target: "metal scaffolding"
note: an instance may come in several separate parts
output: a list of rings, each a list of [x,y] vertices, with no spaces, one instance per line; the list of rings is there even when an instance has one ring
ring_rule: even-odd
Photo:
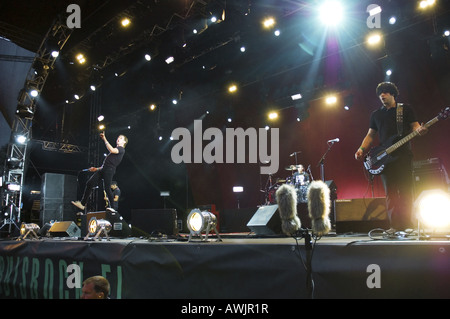
[[[19,228],[18,224],[21,219],[22,197],[23,184],[28,160],[28,145],[32,138],[32,127],[36,106],[37,100],[45,85],[49,72],[53,67],[57,56],[64,46],[72,33],[72,29],[68,28],[65,24],[64,19],[60,18],[55,20],[42,42],[37,52],[27,75],[24,86],[19,93],[17,109],[11,132],[3,175],[4,182],[1,191],[1,195],[3,219],[0,230],[10,233],[15,229],[13,227]]]

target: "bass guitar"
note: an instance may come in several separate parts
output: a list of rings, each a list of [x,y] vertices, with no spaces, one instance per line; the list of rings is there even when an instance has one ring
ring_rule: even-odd
[[[393,153],[399,148],[405,144],[418,135],[418,131],[414,131],[400,140],[398,136],[391,137],[387,144],[392,145],[386,148],[381,146],[374,147],[370,150],[365,158],[364,163],[365,169],[370,173],[374,175],[380,175],[388,163],[395,161],[396,157]],[[446,107],[434,118],[427,122],[424,126],[428,128],[439,121],[446,119],[449,115],[450,111],[450,107]]]

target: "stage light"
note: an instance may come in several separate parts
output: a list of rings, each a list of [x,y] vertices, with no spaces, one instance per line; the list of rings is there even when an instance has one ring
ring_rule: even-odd
[[[273,17],[269,17],[263,20],[263,24],[264,28],[268,29],[274,27],[276,23],[274,18]]]
[[[435,4],[435,0],[422,0],[424,1],[420,1],[419,6],[422,9],[427,9],[429,7],[433,6]]]
[[[389,68],[386,72],[387,77],[388,76],[391,76],[392,74],[392,70],[390,69]]]
[[[336,103],[337,101],[337,97],[335,96],[329,96],[327,97],[326,97],[325,101],[327,105],[331,105]]]
[[[274,33],[274,35],[278,37],[279,35],[280,37],[281,31],[279,30],[275,30]]]
[[[131,23],[130,19],[126,18],[123,18],[121,21],[121,25],[124,27],[128,27]]]
[[[92,235],[94,240],[101,236],[105,236],[109,241],[109,232],[111,231],[112,227],[111,223],[109,221],[102,219],[97,219],[96,217],[92,217],[89,221],[88,226],[88,234],[85,236],[84,240],[86,240],[92,237]]]
[[[39,91],[36,89],[31,89],[30,91],[30,95],[33,97],[37,97],[39,95]]]
[[[13,157],[7,159],[7,164],[10,169],[18,169],[23,167],[23,163],[20,159]],[[11,190],[15,191],[20,190],[20,185],[11,184]],[[19,189],[16,189],[17,188]]]
[[[26,119],[32,119],[34,115],[34,112],[31,107],[27,106],[28,105],[19,104],[17,108],[16,113],[19,117]]]
[[[81,97],[77,94],[74,94],[74,98],[77,100],[81,99],[79,98]]]
[[[424,191],[419,195],[414,204],[416,215],[419,222],[419,227],[429,233],[446,233],[450,235],[450,194],[441,189],[433,189]]]
[[[372,7],[369,11],[369,15],[372,16],[380,14],[382,11],[381,7],[377,5],[373,7],[373,5],[368,7]]]
[[[11,182],[7,182],[6,185],[7,190],[11,192],[19,192],[21,188],[20,184]]]
[[[396,17],[392,16],[389,20],[389,24],[393,25],[394,24],[396,23]]]
[[[340,2],[336,1],[326,1],[320,8],[320,18],[323,23],[327,25],[335,25],[342,20],[343,12],[342,6]]]
[[[246,50],[245,46],[241,46],[243,47],[240,47],[240,50],[242,53],[246,51]]]
[[[291,99],[294,100],[298,100],[302,98],[302,95],[298,93],[299,94],[295,94],[291,96]]]
[[[85,57],[82,53],[80,53],[76,55],[76,58],[79,64],[84,64],[86,62],[86,58]]]
[[[244,190],[242,186],[234,186],[233,188],[233,192],[236,193],[240,193],[244,191],[242,190]]]
[[[165,62],[168,64],[172,64],[170,63],[174,62],[174,58],[175,57],[171,56],[167,58],[166,58]]]
[[[156,109],[156,105],[155,104],[151,104],[149,107],[150,112],[151,111],[154,111]]]
[[[228,91],[231,93],[235,93],[237,90],[237,86],[234,84],[233,84],[228,87]]]
[[[268,115],[269,120],[274,120],[278,118],[278,113],[276,112],[270,112]]]
[[[149,54],[145,54],[144,58],[145,56],[145,60],[150,61],[151,61],[151,55]]]
[[[101,116],[98,116],[97,120],[100,122],[102,122],[104,120],[104,116],[103,115],[99,115]]]
[[[445,30],[443,34],[445,34],[443,35],[447,37],[450,36],[450,31],[449,30]]]
[[[372,46],[380,43],[382,38],[380,34],[378,33],[373,33],[369,35],[368,35],[367,39],[367,43]]]
[[[27,140],[26,136],[22,135],[17,135],[16,138],[16,142],[20,144],[24,144],[28,141]]]
[[[205,240],[207,240],[210,231],[213,229],[221,242],[221,239],[216,227],[217,223],[217,217],[210,212],[206,211],[201,211],[198,209],[193,209],[189,214],[187,218],[187,225],[190,232],[189,239],[190,242],[193,236],[202,236],[202,232],[206,234]]]
[[[104,126],[106,125],[100,124],[98,127],[98,128],[100,131],[104,131],[106,127]]]
[[[20,239],[24,239],[29,235],[30,235],[36,239],[40,238],[39,237],[37,234],[39,232],[40,228],[37,224],[31,223],[22,223],[20,229]]]

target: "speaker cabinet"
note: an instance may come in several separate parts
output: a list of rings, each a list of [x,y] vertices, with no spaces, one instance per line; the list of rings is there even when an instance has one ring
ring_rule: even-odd
[[[277,235],[282,233],[281,228],[281,220],[280,216],[278,212],[278,204],[274,204],[276,205],[260,206],[247,224],[248,228],[257,235]]]
[[[336,218],[336,233],[359,232],[367,232],[375,228],[389,229],[389,222],[386,209],[386,201],[384,197],[378,198],[371,198],[349,199],[335,200]]]
[[[86,214],[81,216],[81,236],[84,237],[88,234],[89,230],[89,221],[94,217],[97,219],[103,219],[108,221],[111,223],[112,227],[109,233],[109,236],[112,237],[125,238],[131,236],[131,230],[129,224],[124,220],[121,217],[117,212],[103,211],[97,212],[90,212]]]
[[[77,180],[76,176],[50,173],[45,173],[43,176],[41,186],[40,213],[40,223],[43,225],[51,221],[76,221],[76,211],[70,201],[76,201],[77,191]]]
[[[50,228],[48,232],[48,234],[52,237],[80,237],[81,235],[81,231],[79,227],[72,221],[63,221],[61,222],[55,222]]]
[[[156,236],[159,234],[164,234],[168,236],[178,235],[177,216],[176,209],[132,209],[131,212],[131,216],[132,234],[135,236]]]

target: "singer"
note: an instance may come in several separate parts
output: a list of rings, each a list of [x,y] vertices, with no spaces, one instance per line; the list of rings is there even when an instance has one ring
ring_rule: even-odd
[[[376,89],[376,93],[383,106],[372,113],[370,119],[370,127],[360,146],[355,154],[355,158],[359,160],[363,158],[365,153],[371,146],[377,135],[378,135],[382,146],[388,147],[392,137],[400,136],[405,136],[414,130],[418,131],[419,135],[426,133],[427,129],[417,121],[413,108],[409,105],[396,102],[399,92],[395,84],[390,82],[381,82]],[[396,159],[387,165],[380,176],[382,180],[386,195],[386,201],[387,211],[390,222],[390,229],[385,232],[389,235],[395,235],[397,230],[404,230],[413,228],[412,211],[413,205],[412,154],[409,142],[396,150]],[[401,114],[399,109],[403,109]]]
[[[72,204],[81,210],[85,211],[85,207],[88,200],[94,187],[98,185],[99,181],[103,179],[104,185],[104,189],[107,196],[109,205],[108,210],[115,212],[115,209],[110,204],[114,202],[114,198],[111,187],[112,180],[118,166],[122,160],[125,153],[125,148],[128,142],[128,138],[124,135],[119,135],[116,141],[116,147],[113,147],[108,141],[103,131],[100,135],[100,137],[105,143],[106,147],[110,153],[106,157],[101,167],[91,167],[87,170],[94,173],[87,182],[85,188],[81,201],[72,201]]]

